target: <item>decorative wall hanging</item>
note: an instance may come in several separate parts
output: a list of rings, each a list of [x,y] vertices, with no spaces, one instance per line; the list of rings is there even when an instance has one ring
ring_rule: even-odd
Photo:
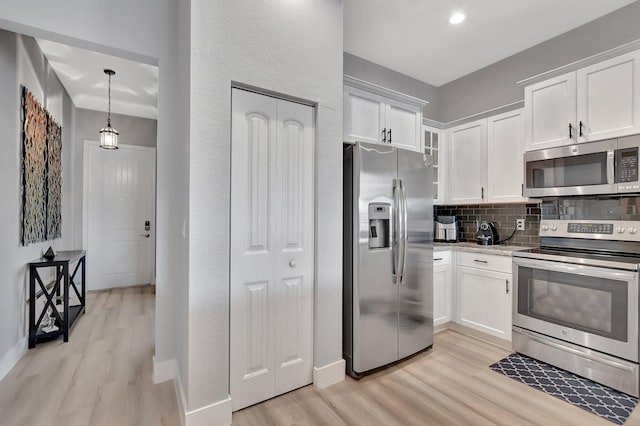
[[[21,222],[21,241],[22,245],[38,242],[61,237],[61,203],[62,181],[62,129],[25,86],[21,86],[22,151],[22,178],[21,193],[22,197]]]
[[[50,116],[48,122],[47,145],[47,236],[47,240],[49,240],[61,237],[61,207],[62,185],[62,129]]]

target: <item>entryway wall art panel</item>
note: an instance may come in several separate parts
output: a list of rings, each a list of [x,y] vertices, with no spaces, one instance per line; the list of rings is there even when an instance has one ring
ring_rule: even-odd
[[[26,87],[22,86],[21,93],[22,145],[21,232],[21,241],[22,245],[45,241],[61,237],[61,201],[62,179],[62,129],[34,96]]]

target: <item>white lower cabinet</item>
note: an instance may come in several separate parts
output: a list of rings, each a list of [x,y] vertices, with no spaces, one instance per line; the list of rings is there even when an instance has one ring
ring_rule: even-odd
[[[453,268],[451,260],[451,251],[437,251],[433,253],[433,290],[434,308],[433,312],[434,326],[442,325],[452,320],[452,299],[453,277]]]
[[[456,281],[457,309],[456,322],[467,327],[507,340],[511,340],[512,287],[511,258],[503,256],[480,254],[468,252],[456,252]]]

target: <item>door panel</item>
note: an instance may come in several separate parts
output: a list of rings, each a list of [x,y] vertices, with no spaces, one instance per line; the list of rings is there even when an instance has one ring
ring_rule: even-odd
[[[314,168],[313,141],[313,108],[282,100],[277,100],[278,186],[274,193],[278,204],[275,211],[276,225],[275,237],[278,241],[278,278],[282,284],[275,294],[278,298],[271,307],[276,310],[277,321],[276,330],[276,393],[280,394],[311,383],[313,379],[313,319],[314,229],[313,172]]]
[[[422,116],[418,107],[412,108],[408,105],[392,101],[388,101],[386,112],[386,125],[388,129],[392,130],[391,137],[391,144],[399,147],[419,152],[423,152],[421,144],[422,136],[421,134]]]
[[[313,178],[313,108],[245,91],[233,89],[232,146],[230,277],[230,380],[233,409],[237,410],[312,382],[313,308],[313,237],[314,233]]]
[[[397,285],[392,282],[392,248],[369,249],[369,204],[373,202],[387,204],[393,207],[393,181],[397,176],[397,149],[391,146],[367,144],[360,144],[355,153],[354,165],[359,172],[359,181],[355,181],[354,209],[359,209],[358,268],[354,272],[353,317],[353,369],[357,372],[364,372],[397,360]],[[358,179],[357,172],[354,179]]]
[[[95,260],[87,271],[87,284],[89,290],[153,283],[154,274],[155,250],[155,149],[123,145],[116,151],[100,149],[97,144],[87,144],[84,164],[86,181],[85,194],[87,201],[87,256],[89,261]],[[150,229],[145,231],[145,221],[149,221]]]
[[[385,104],[383,98],[373,94],[354,88],[346,88],[344,92],[344,108],[345,112],[344,135],[344,141],[349,142],[358,142],[356,141],[379,143],[382,139],[382,131],[385,126]]]
[[[432,245],[433,237],[432,180],[433,167],[425,165],[425,155],[405,150],[398,150],[398,178],[402,180],[405,190],[407,205],[407,229],[408,239],[405,272],[399,290],[399,317],[398,340],[399,359],[408,356],[433,344],[433,249]]]
[[[269,306],[274,295],[277,272],[277,245],[274,241],[276,230],[275,221],[277,204],[273,197],[273,183],[276,179],[277,143],[276,103],[274,99],[258,96],[248,92],[233,90],[232,137],[231,222],[230,260],[230,385],[234,410],[271,397],[275,395],[275,330],[273,326],[275,312]]]

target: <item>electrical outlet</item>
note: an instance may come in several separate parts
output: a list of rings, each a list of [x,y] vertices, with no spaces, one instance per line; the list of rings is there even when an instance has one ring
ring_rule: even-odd
[[[516,222],[516,229],[519,230],[524,230],[525,228],[525,219],[517,219]]]

